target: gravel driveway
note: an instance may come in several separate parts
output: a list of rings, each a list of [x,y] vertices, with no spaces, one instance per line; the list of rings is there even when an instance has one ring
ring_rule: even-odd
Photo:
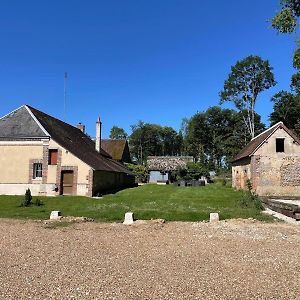
[[[173,222],[164,224],[144,224],[127,226],[120,224],[88,223],[74,224],[68,227],[51,229],[41,222],[8,220],[2,219],[0,223],[1,240],[0,251],[0,299],[219,299],[300,299],[300,226],[277,223],[268,224],[250,220],[240,220],[222,221],[214,224]]]

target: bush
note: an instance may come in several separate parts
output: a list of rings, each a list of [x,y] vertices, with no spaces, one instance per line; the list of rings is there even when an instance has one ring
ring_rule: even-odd
[[[29,207],[31,203],[32,205],[32,197],[30,189],[28,188],[25,193],[25,196],[23,200],[22,198],[21,206],[27,207],[28,205]]]
[[[136,182],[141,182],[146,183],[148,180],[148,171],[147,167],[143,165],[135,164],[125,163],[126,167],[134,173],[136,180]]]
[[[178,168],[176,171],[172,172],[172,177],[176,179],[177,180],[198,180],[202,177],[200,176],[204,176],[208,177],[208,172],[207,167],[200,163],[188,162],[186,166],[186,168]]]
[[[253,207],[259,210],[263,210],[264,208],[260,199],[256,193],[252,191],[252,184],[250,180],[248,179],[246,183],[247,187],[247,189],[243,194],[240,200],[240,205],[243,207]]]

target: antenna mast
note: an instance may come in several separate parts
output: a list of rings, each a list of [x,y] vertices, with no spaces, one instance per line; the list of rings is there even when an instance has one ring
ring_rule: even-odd
[[[67,122],[67,72],[65,72],[64,75],[64,121]]]

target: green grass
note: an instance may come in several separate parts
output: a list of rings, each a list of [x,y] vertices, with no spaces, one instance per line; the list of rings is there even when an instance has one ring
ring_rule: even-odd
[[[218,184],[211,184],[204,187],[195,188],[191,187],[177,187],[170,185],[166,186],[154,185],[147,185],[136,188],[124,190],[115,194],[105,196],[101,199],[96,199],[84,197],[71,196],[49,197],[34,197],[34,199],[39,198],[45,204],[41,206],[19,207],[19,205],[23,196],[0,196],[0,217],[5,218],[36,219],[48,219],[52,210],[60,210],[63,216],[83,216],[95,219],[97,221],[122,221],[124,217],[125,212],[133,210],[135,218],[140,219],[162,218],[171,221],[192,221],[209,220],[209,212],[219,212],[221,219],[238,218],[253,218],[261,220],[270,220],[271,218],[263,214],[258,210],[254,208],[241,208],[238,202],[242,195],[242,192],[233,190],[231,187]]]

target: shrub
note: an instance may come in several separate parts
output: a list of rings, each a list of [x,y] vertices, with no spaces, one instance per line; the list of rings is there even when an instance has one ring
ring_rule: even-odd
[[[197,180],[201,178],[201,176],[205,176],[208,177],[208,171],[206,167],[202,164],[200,163],[188,162],[186,166],[186,168],[179,168],[175,171],[172,174],[173,177],[177,179],[175,180]]]
[[[27,207],[28,206],[31,204],[32,204],[32,197],[30,189],[28,188],[25,193],[25,196],[23,200],[22,198],[21,206]]]
[[[252,184],[250,180],[248,179],[246,183],[247,187],[247,189],[243,194],[240,200],[240,205],[243,207],[253,207],[259,210],[263,210],[264,208],[260,199],[256,193],[252,190]]]
[[[126,167],[134,173],[136,180],[136,182],[147,182],[148,178],[148,170],[146,166],[138,164],[135,164],[125,163]]]

